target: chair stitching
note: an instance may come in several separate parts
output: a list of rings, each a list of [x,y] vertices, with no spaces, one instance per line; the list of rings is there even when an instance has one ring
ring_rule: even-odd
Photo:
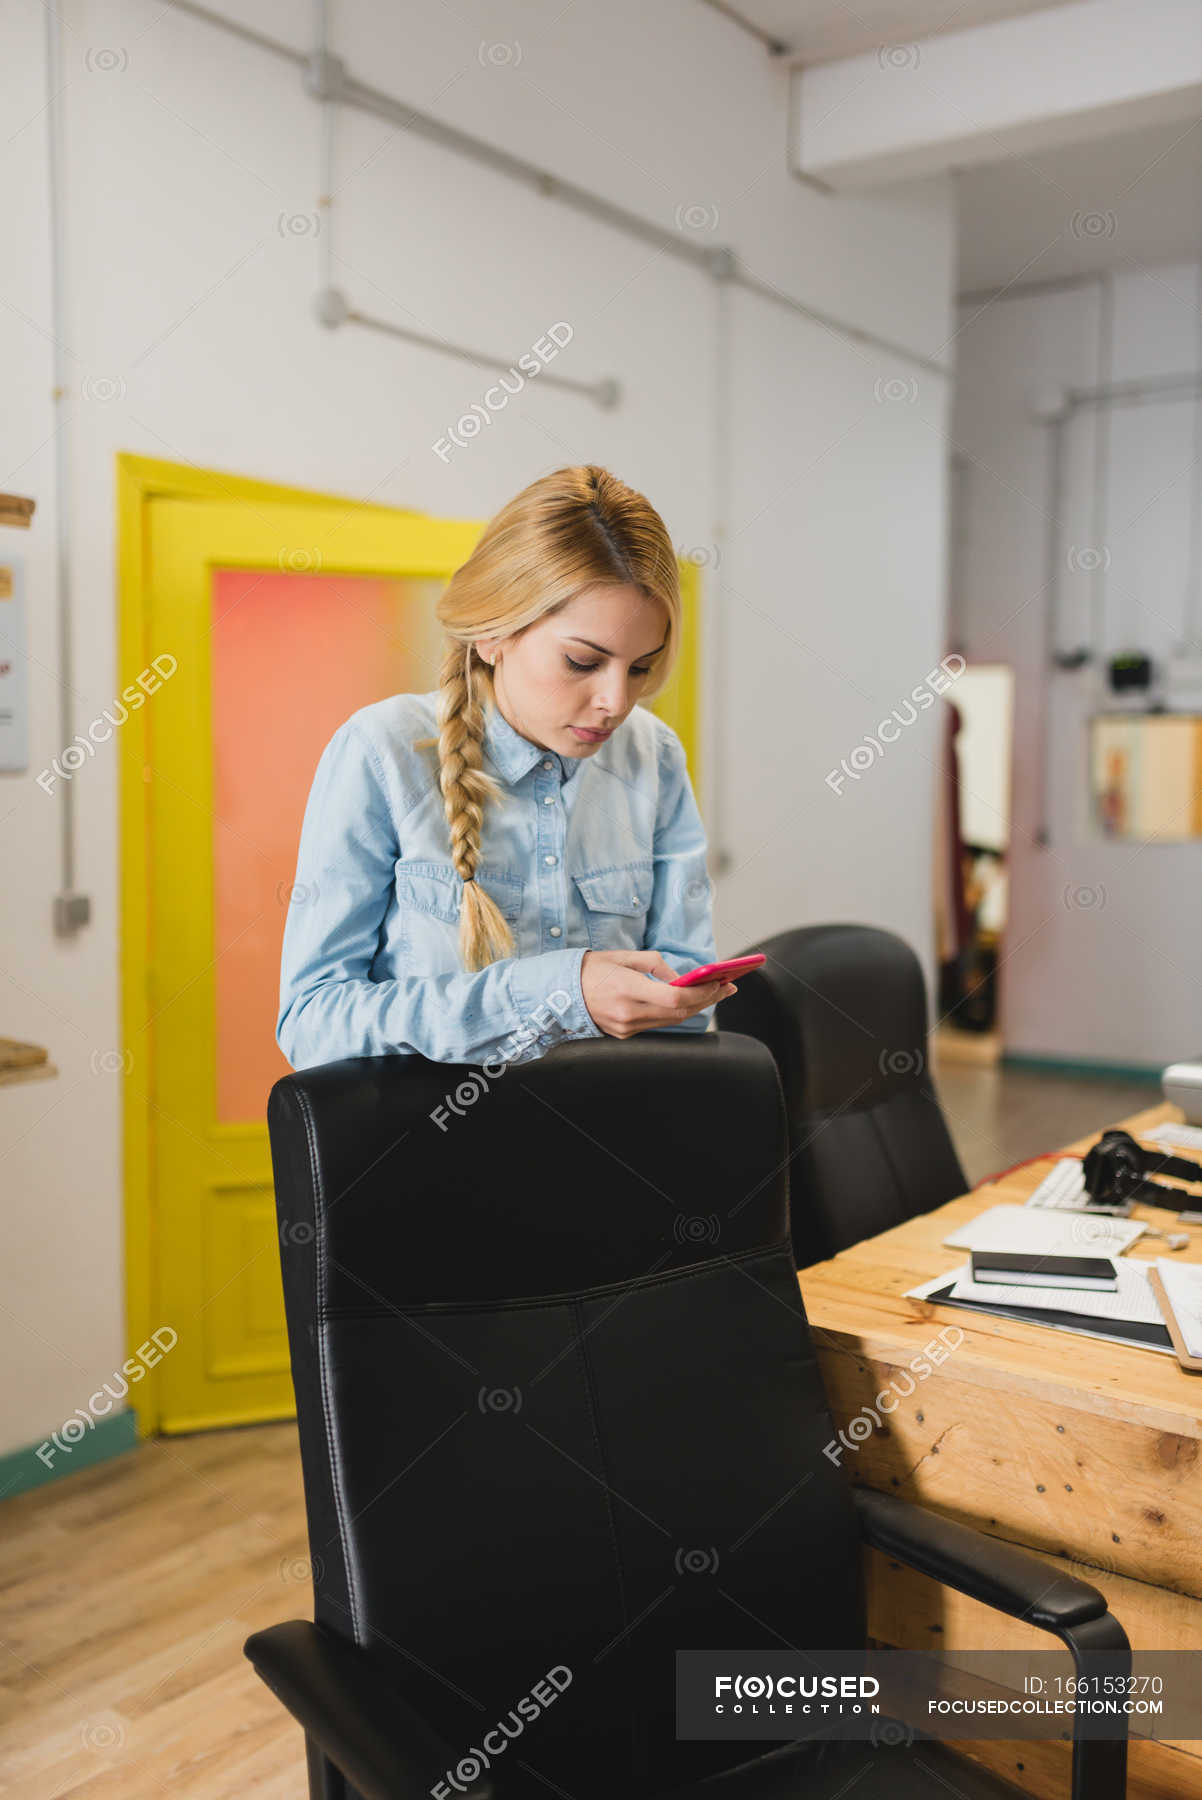
[[[621,1280],[584,1290],[556,1294],[477,1301],[453,1301],[420,1303],[411,1305],[388,1303],[376,1306],[326,1308],[324,1316],[333,1319],[381,1316],[423,1316],[429,1314],[479,1313],[554,1308],[581,1301],[604,1298],[614,1293],[649,1290],[671,1284],[698,1280],[724,1267],[776,1256],[792,1249],[791,1238],[786,1237],[767,1246],[760,1246],[733,1255],[716,1257],[682,1270]]]

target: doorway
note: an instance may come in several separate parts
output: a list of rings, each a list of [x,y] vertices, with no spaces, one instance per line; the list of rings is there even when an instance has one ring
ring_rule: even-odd
[[[968,664],[946,697],[944,753],[936,818],[936,932],[939,975],[938,1045],[941,1058],[989,1064],[1000,1060],[1003,1044],[1000,968],[1007,917],[1011,807],[1012,724],[1014,701],[1013,669],[1003,664]]]

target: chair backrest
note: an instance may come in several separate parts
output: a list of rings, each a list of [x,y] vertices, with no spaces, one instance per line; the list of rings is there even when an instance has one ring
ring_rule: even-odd
[[[927,1002],[921,966],[911,947],[893,933],[861,924],[831,924],[792,929],[748,947],[769,957],[766,965],[739,979],[739,992],[721,1003],[721,1028],[755,1037],[769,1046],[780,1070],[788,1120],[792,1236],[799,1269],[958,1196],[968,1185],[936,1097],[929,1068]]]
[[[580,1800],[651,1794],[746,1757],[748,1745],[675,1741],[674,1682],[676,1649],[863,1648],[865,1631],[858,1530],[845,1473],[823,1449],[835,1440],[797,1284],[789,1240],[785,1121],[778,1075],[765,1047],[735,1034],[571,1042],[499,1074],[408,1058],[357,1059],[291,1074],[274,1085],[268,1111],[318,1622],[373,1649],[399,1688],[465,1756],[502,1720],[513,1735],[506,1778],[525,1765]],[[550,1670],[568,1670],[552,1705],[528,1698]],[[323,1797],[346,1794],[327,1764]]]

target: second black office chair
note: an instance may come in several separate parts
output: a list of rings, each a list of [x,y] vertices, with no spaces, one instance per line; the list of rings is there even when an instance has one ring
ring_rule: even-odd
[[[888,931],[856,924],[829,924],[792,929],[748,946],[738,953],[764,952],[768,963],[739,980],[739,992],[720,1003],[720,1029],[756,1037],[770,1047],[780,1072],[788,1117],[790,1200],[796,1267],[806,1267],[962,1193],[969,1187],[934,1091],[928,1064],[928,1011],[919,959],[904,941]]]

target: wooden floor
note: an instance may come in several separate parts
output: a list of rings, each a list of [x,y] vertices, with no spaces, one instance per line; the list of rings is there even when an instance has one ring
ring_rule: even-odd
[[[269,1623],[313,1614],[295,1425],[281,1424],[151,1441],[109,1463],[0,1504],[0,1794],[7,1800],[161,1800],[164,1795],[211,1800],[307,1800],[302,1734],[241,1654],[246,1636]],[[936,1085],[970,1182],[1155,1102],[1156,1090],[1093,1080],[1065,1081],[1040,1074],[958,1066],[935,1070]]]
[[[1104,1122],[1117,1120],[1162,1102],[1160,1085],[1100,1076],[1064,1077],[1029,1068],[975,1067],[940,1061],[937,1055],[932,1068],[934,1087],[969,1183],[973,1186],[1021,1160],[1043,1153],[1099,1129]]]
[[[290,1423],[150,1441],[115,1460],[4,1503],[0,1564],[3,1659],[0,1684],[0,1793],[15,1800],[163,1800],[164,1795],[214,1800],[306,1800],[303,1734],[241,1655],[249,1632],[290,1617],[313,1617],[296,1427]]]

